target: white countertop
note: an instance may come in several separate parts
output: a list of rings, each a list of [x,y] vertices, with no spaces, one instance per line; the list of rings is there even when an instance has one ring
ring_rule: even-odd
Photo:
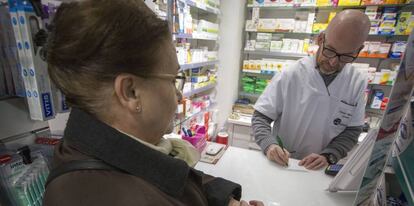
[[[304,171],[292,171],[277,165],[269,160],[259,151],[250,150],[233,147],[229,147],[222,158],[215,165],[199,162],[195,168],[213,176],[220,177],[233,181],[242,185],[242,199],[247,200],[257,199],[262,201],[268,206],[348,206],[353,204],[356,193],[331,193],[326,190],[333,178],[324,174],[323,170],[303,172]],[[289,164],[297,164],[298,160],[291,159]]]

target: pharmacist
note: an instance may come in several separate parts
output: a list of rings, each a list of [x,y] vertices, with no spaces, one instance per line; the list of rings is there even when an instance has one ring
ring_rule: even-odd
[[[308,169],[316,170],[335,163],[340,159],[346,156],[356,143],[359,135],[362,131],[365,110],[364,91],[367,85],[367,81],[364,75],[352,67],[350,63],[354,61],[363,47],[363,43],[367,39],[370,27],[370,21],[365,14],[357,10],[346,10],[337,14],[335,18],[331,21],[326,31],[320,34],[317,39],[319,47],[317,54],[311,57],[306,57],[299,60],[289,68],[274,77],[254,106],[255,110],[252,120],[253,134],[257,143],[263,150],[267,158],[281,165],[287,165],[289,156],[301,160],[298,164]],[[283,151],[275,137],[279,136],[285,149]],[[272,134],[270,123],[274,122]]]

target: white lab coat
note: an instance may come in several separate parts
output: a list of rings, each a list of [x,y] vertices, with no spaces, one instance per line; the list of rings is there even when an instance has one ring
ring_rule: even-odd
[[[297,151],[291,156],[300,159],[312,153],[320,153],[331,141],[335,137],[343,131],[348,126],[360,126],[364,124],[365,107],[364,92],[367,86],[367,79],[365,75],[352,67],[351,64],[347,64],[327,88],[323,79],[316,68],[316,61],[315,57],[305,57],[294,64],[289,68],[274,76],[271,82],[267,87],[254,106],[256,110],[274,120],[273,135],[278,134],[282,139],[286,148],[290,151]]]

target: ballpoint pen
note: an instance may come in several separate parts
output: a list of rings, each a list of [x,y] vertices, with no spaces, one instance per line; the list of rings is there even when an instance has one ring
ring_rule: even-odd
[[[277,140],[279,146],[281,147],[284,154],[286,155],[285,148],[283,144],[282,140],[278,134],[276,137],[276,141]],[[288,163],[288,162],[285,163],[286,165],[287,168],[289,166]]]

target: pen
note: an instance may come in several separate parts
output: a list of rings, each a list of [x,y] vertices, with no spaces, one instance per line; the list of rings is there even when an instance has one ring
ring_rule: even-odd
[[[188,135],[185,128],[183,126],[182,130],[185,136],[187,137]]]
[[[279,146],[281,147],[284,154],[286,155],[285,148],[283,144],[282,140],[278,134],[276,137],[276,141],[277,140]],[[286,165],[288,168],[288,164],[286,161]]]

